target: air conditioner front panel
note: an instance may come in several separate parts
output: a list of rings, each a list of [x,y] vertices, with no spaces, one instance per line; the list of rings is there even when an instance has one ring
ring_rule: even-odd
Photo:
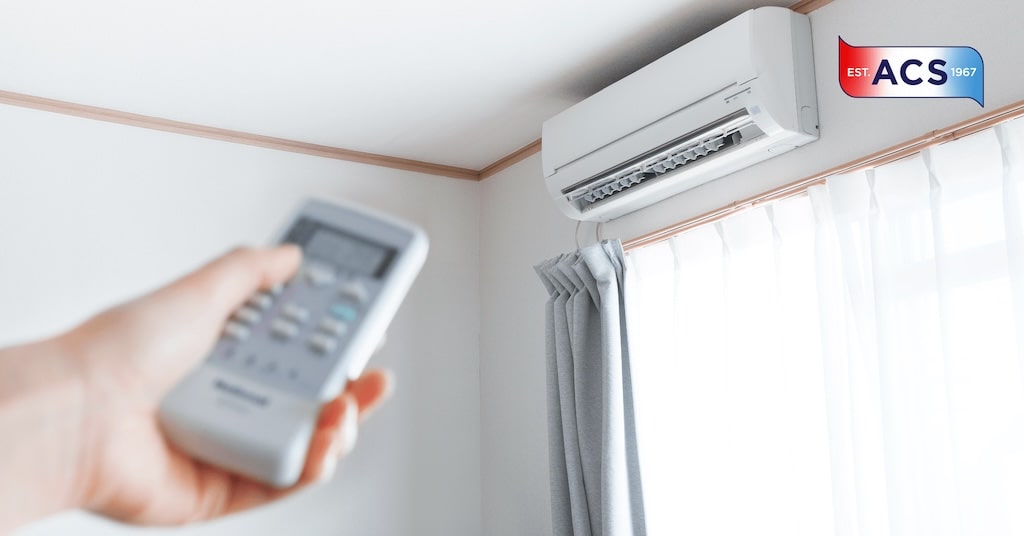
[[[543,168],[548,192],[567,216],[576,219],[606,221],[818,139],[817,116],[809,18],[783,8],[767,7],[751,10],[544,123]],[[646,166],[665,161],[672,151],[683,151],[693,141],[686,136],[704,130],[709,134],[697,144],[708,151],[695,159],[669,159],[679,165],[654,167],[638,174],[638,162]],[[682,64],[698,65],[712,76],[687,86],[678,74]],[[648,89],[674,86],[689,99],[682,101]],[[718,128],[737,120],[743,134],[731,138],[731,131]],[[698,43],[716,47],[717,58],[730,58],[719,62],[711,59],[710,51]],[[691,87],[700,87],[700,92],[690,92]]]
[[[736,112],[745,110],[746,94],[735,95],[735,87],[719,92],[712,97],[701,102],[701,106],[689,106],[650,124],[630,136],[623,137],[588,154],[586,158],[582,158],[560,167],[547,178],[548,189],[553,196],[560,194],[562,190],[579,182],[609,171],[659,146],[669,143],[680,136],[706,125],[716,122]],[[730,95],[735,98],[726,100]]]
[[[545,122],[543,126],[543,138],[560,140],[543,153],[543,164],[546,174],[646,126],[726,88],[738,85],[756,77],[756,69],[749,54],[751,33],[751,12],[747,12],[722,26],[659,59]]]

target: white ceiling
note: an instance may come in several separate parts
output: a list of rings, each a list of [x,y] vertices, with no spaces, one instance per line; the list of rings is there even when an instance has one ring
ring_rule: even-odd
[[[541,121],[746,9],[763,5],[789,5],[793,0],[601,0],[379,0],[372,2],[313,0],[270,1],[266,0],[49,0],[29,1],[0,0],[0,89],[211,126],[475,169],[479,169],[539,137]]]

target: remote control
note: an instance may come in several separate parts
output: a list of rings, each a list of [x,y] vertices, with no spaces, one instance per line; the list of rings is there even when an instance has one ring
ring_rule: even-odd
[[[303,263],[295,276],[284,285],[254,294],[226,322],[223,333],[205,361],[176,385],[160,404],[159,419],[164,432],[176,446],[196,458],[276,487],[288,487],[299,479],[322,404],[340,395],[348,380],[359,376],[427,257],[428,241],[424,232],[414,225],[357,207],[309,200],[289,220],[277,241],[296,244],[303,249]]]

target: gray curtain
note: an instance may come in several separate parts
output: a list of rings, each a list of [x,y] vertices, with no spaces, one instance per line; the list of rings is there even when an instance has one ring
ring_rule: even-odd
[[[621,243],[616,240],[602,242],[539,264],[535,269],[550,293],[546,316],[549,451],[554,535],[597,536],[646,535],[636,440],[626,313],[623,297],[625,266]]]

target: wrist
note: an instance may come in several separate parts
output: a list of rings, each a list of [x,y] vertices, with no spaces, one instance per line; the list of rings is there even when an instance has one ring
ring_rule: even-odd
[[[59,337],[0,351],[0,438],[0,478],[4,483],[0,488],[0,533],[44,516],[83,505],[86,496],[82,476],[89,449],[84,448],[85,386],[75,360],[67,354]]]

